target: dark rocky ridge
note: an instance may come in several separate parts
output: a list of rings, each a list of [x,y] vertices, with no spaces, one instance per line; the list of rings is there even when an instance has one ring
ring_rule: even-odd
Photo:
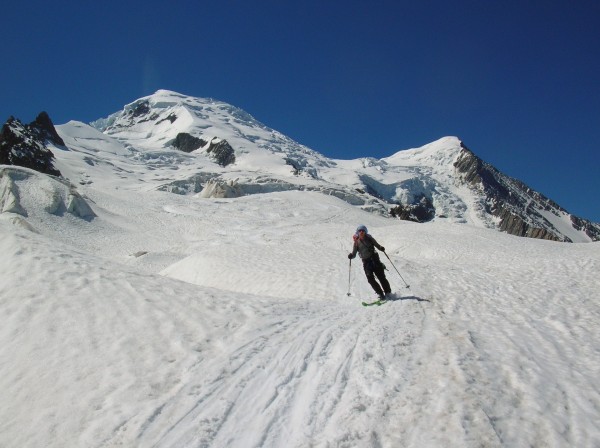
[[[462,149],[454,165],[459,180],[485,197],[485,212],[499,218],[498,229],[513,235],[550,240],[572,242],[569,238],[563,235],[542,215],[536,210],[543,210],[556,214],[561,213],[568,214],[568,212],[553,201],[516,179],[511,178],[503,174],[494,167],[482,160],[462,144]],[[577,230],[582,230],[594,241],[600,240],[600,226],[589,221],[570,215],[573,227]]]
[[[0,164],[20,166],[32,169],[42,173],[58,176],[62,175],[54,166],[54,156],[45,143],[50,142],[58,146],[64,146],[64,142],[60,137],[46,112],[41,112],[33,122],[27,125],[22,124],[19,120],[11,116],[3,126],[0,132]]]

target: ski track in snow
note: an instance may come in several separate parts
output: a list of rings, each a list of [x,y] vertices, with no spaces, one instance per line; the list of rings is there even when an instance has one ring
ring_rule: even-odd
[[[188,405],[182,406],[178,397],[172,410],[169,404],[161,408],[161,418],[173,420],[175,424],[163,433],[144,435],[148,441],[157,440],[157,445],[174,446],[187,446],[199,438],[204,446],[305,446],[307,438],[317,444],[321,435],[340,432],[331,443],[353,445],[371,440],[377,432],[371,426],[373,417],[383,418],[386,411],[385,401],[394,402],[399,390],[385,391],[385,383],[397,382],[400,372],[388,372],[385,356],[402,356],[402,349],[413,340],[412,331],[395,331],[390,336],[388,328],[370,326],[357,332],[357,327],[364,327],[364,318],[371,322],[374,317],[348,312],[347,308],[329,305],[324,311],[321,306],[299,305],[299,311],[290,315],[290,307],[271,309],[271,322],[252,332],[238,345],[228,346],[226,366],[204,372],[201,384],[188,384],[179,393]],[[378,344],[391,342],[390,347],[382,354]],[[369,416],[360,427],[355,427],[362,415]],[[354,427],[353,432],[347,433],[348,426]],[[180,427],[187,428],[182,434]]]

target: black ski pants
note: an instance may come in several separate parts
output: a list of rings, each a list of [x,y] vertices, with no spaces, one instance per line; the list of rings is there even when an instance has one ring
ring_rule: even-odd
[[[391,287],[385,275],[384,266],[380,260],[379,256],[376,252],[373,256],[368,259],[363,259],[363,265],[366,276],[369,283],[377,294],[380,296],[391,292]],[[379,284],[375,278],[375,275],[379,281]]]

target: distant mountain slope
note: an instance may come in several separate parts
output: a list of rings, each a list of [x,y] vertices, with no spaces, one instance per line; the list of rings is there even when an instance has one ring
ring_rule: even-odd
[[[255,120],[251,115],[231,105],[215,100],[189,97],[173,92],[162,90],[127,105],[123,110],[91,124],[105,134],[117,139],[127,147],[153,151],[176,148],[205,157],[198,165],[200,172],[186,179],[178,179],[159,187],[168,191],[226,197],[292,189],[314,190],[336,195],[355,205],[380,213],[417,221],[444,219],[495,228],[515,235],[563,241],[594,241],[600,239],[600,226],[572,215],[540,193],[534,191],[518,180],[508,177],[480,159],[457,138],[447,137],[420,148],[400,152],[385,159],[363,158],[349,161],[329,159]]]
[[[330,159],[259,122],[245,111],[220,101],[192,97],[161,89],[155,94],[138,99],[114,114],[90,124],[72,122],[56,127],[68,150],[54,150],[60,172],[74,183],[104,185],[110,189],[117,183],[129,189],[158,190],[181,194],[197,194],[202,197],[229,197],[289,190],[315,191],[334,196],[363,209],[386,216],[420,222],[438,220],[490,228],[521,236],[571,242],[600,241],[600,225],[574,216],[548,198],[498,170],[478,157],[456,137],[445,137],[419,148],[404,150],[384,159],[366,158],[351,160]],[[45,139],[43,146],[57,144]]]

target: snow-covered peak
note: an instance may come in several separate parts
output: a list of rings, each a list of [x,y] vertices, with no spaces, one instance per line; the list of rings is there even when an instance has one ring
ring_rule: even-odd
[[[224,102],[209,98],[197,98],[166,90],[159,90],[153,94],[127,104],[122,110],[91,124],[112,140],[104,146],[109,147],[118,142],[137,159],[153,165],[153,172],[143,176],[146,187],[160,183],[156,188],[179,193],[199,193],[211,196],[228,197],[287,190],[322,191],[370,211],[418,221],[440,220],[501,229],[518,235],[572,241],[596,239],[600,233],[593,224],[571,218],[568,212],[553,205],[524,185],[509,178],[481,161],[455,136],[444,137],[420,147],[401,151],[382,159],[365,157],[354,160],[332,160],[268,127],[243,110]],[[556,224],[557,220],[575,229],[575,237]],[[168,171],[158,176],[156,165],[163,165]],[[551,219],[541,211],[549,211],[556,217]]]
[[[140,135],[159,135],[163,137],[175,137],[178,132],[187,132],[195,136],[205,135],[225,139],[240,138],[252,140],[268,138],[277,133],[264,125],[244,111],[227,103],[209,98],[192,97],[166,90],[158,90],[155,94],[141,98],[124,106],[123,110],[91,123],[92,126],[110,135],[126,139],[130,139]]]
[[[382,159],[390,164],[406,166],[424,165],[432,167],[444,167],[453,165],[464,146],[458,137],[449,136],[442,138],[418,148],[409,149],[400,151],[389,157]]]
[[[235,154],[235,168],[255,172],[263,170],[268,173],[289,176],[302,172],[311,177],[317,176],[312,166],[324,166],[329,163],[325,157],[261,123],[248,113],[241,109],[222,101],[206,98],[191,97],[167,90],[159,90],[155,94],[141,98],[125,106],[122,111],[91,123],[93,127],[133,148],[143,150],[152,150],[172,148],[177,137],[183,133],[206,143],[198,152],[205,153],[210,152],[209,142],[226,140]]]

